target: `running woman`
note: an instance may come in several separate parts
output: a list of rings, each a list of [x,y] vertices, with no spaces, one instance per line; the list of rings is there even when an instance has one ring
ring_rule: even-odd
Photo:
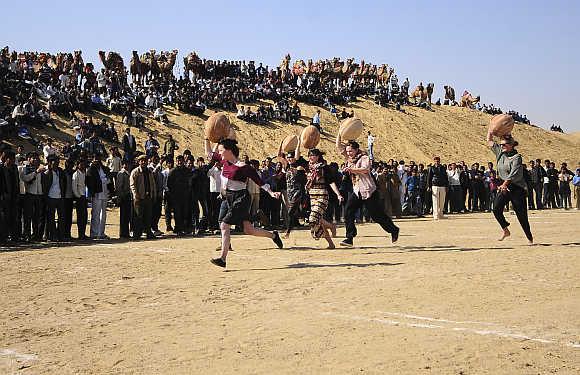
[[[511,135],[505,136],[501,139],[499,144],[493,140],[493,134],[488,131],[487,137],[488,145],[494,153],[497,161],[496,168],[499,178],[503,183],[497,187],[498,192],[495,198],[493,212],[496,219],[500,225],[503,231],[501,237],[497,240],[501,241],[510,236],[511,234],[508,228],[510,224],[505,218],[504,213],[504,209],[507,203],[511,202],[519,222],[528,240],[529,245],[533,245],[533,237],[528,218],[526,199],[527,195],[527,184],[524,178],[523,171],[522,157],[515,148],[519,144]]]
[[[282,195],[282,200],[286,207],[287,214],[285,219],[286,227],[286,232],[282,238],[288,239],[294,222],[297,221],[301,207],[305,197],[306,174],[304,169],[308,168],[308,162],[300,157],[300,143],[299,141],[295,151],[291,151],[286,154],[283,153],[281,144],[278,153],[278,160],[282,163],[286,179],[287,188],[286,193]]]
[[[250,220],[250,198],[247,188],[246,180],[251,179],[274,198],[279,199],[280,193],[273,192],[269,185],[265,184],[253,168],[238,159],[240,151],[235,140],[227,139],[220,141],[217,146],[217,152],[211,149],[210,141],[206,139],[204,145],[206,153],[210,159],[222,164],[222,193],[225,189],[225,197],[222,202],[219,215],[222,251],[220,258],[211,259],[211,263],[217,266],[225,268],[227,255],[230,248],[230,226],[242,222],[244,234],[260,237],[271,238],[279,249],[283,248],[283,244],[277,231],[270,232],[253,226]]]
[[[345,156],[346,162],[343,172],[350,175],[353,183],[353,192],[349,194],[345,207],[346,237],[339,245],[349,247],[353,245],[353,239],[357,234],[357,230],[355,224],[355,214],[358,209],[365,205],[373,221],[378,224],[386,231],[391,234],[392,243],[397,242],[399,234],[399,229],[385,212],[379,198],[379,193],[370,172],[371,166],[371,162],[367,154],[360,150],[360,146],[357,142],[352,140],[345,146],[342,142],[340,134],[336,137],[336,146],[339,153]]]
[[[323,153],[317,149],[311,149],[308,154],[309,164],[309,172],[306,187],[308,191],[310,198],[311,209],[309,219],[312,237],[317,240],[324,237],[328,243],[328,249],[336,248],[331,238],[336,236],[336,225],[330,223],[323,218],[328,206],[329,196],[329,187],[333,190],[342,204],[343,198],[339,191],[335,181],[336,178],[326,163],[323,157]]]

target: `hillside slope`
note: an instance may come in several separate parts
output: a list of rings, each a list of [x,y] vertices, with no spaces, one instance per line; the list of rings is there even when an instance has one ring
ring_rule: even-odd
[[[390,158],[429,162],[434,155],[440,155],[443,162],[464,160],[468,162],[486,162],[493,157],[486,145],[485,138],[488,123],[491,116],[477,111],[457,107],[433,106],[433,111],[412,107],[404,107],[405,113],[379,106],[368,100],[362,100],[347,106],[365,123],[365,133],[359,141],[366,149],[366,131],[370,130],[377,138],[375,145],[375,154],[378,159],[386,160]],[[516,124],[513,135],[521,143],[518,148],[526,160],[538,158],[568,162],[571,167],[580,164],[580,137],[576,134],[560,134],[529,125]],[[288,134],[298,134],[318,108],[300,103],[303,116],[298,125],[290,125],[277,121],[267,125],[250,124],[235,118],[234,112],[228,115],[234,125],[243,154],[260,159],[268,155],[275,155],[280,141]],[[204,118],[181,113],[172,107],[165,107],[171,123],[167,127],[148,117],[145,128],[133,131],[142,147],[149,130],[155,131],[162,146],[169,133],[179,142],[181,150],[190,149],[194,155],[201,155]],[[324,131],[319,148],[326,152],[328,160],[339,160],[334,147],[334,142],[339,123],[328,111],[322,110],[322,124]],[[61,144],[67,139],[72,140],[74,132],[63,119],[58,119],[58,131],[50,129],[34,131],[41,140],[51,137]],[[105,118],[113,122],[121,137],[124,127],[119,116],[96,113],[95,119]],[[214,113],[208,109],[206,115]]]

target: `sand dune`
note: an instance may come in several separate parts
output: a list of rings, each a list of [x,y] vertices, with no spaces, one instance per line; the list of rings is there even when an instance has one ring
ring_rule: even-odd
[[[348,110],[353,109],[356,115],[362,119],[365,125],[365,131],[370,130],[377,138],[375,148],[377,157],[384,160],[391,158],[428,162],[435,155],[440,155],[444,162],[464,160],[468,162],[486,162],[492,159],[492,155],[486,146],[485,139],[488,124],[491,116],[477,111],[457,107],[435,106],[433,112],[413,107],[405,107],[405,113],[381,107],[368,100],[362,100],[347,106]],[[548,131],[535,126],[520,124],[515,125],[514,135],[520,144],[519,149],[525,160],[532,158],[549,158],[559,162],[565,161],[572,165],[580,164],[580,133],[564,134]],[[298,125],[292,126],[277,120],[267,125],[252,124],[236,119],[233,112],[229,116],[237,131],[237,136],[243,152],[254,158],[262,158],[267,155],[275,155],[280,141],[287,135],[292,133],[299,134],[300,130],[308,124],[317,107],[300,103],[303,115]],[[166,111],[171,122],[167,127],[149,117],[146,121],[145,129],[134,131],[142,148],[148,130],[153,130],[162,144],[170,133],[180,144],[181,150],[190,149],[194,155],[201,155],[204,118],[185,114],[172,107],[167,107]],[[325,132],[319,147],[326,152],[328,160],[337,160],[338,156],[334,149],[334,137],[338,129],[339,123],[327,110],[322,110],[322,125]],[[74,132],[63,119],[58,119],[59,127],[62,131],[46,130],[39,133],[40,138],[52,137],[60,143],[67,139],[72,139]],[[97,113],[96,118],[104,118],[115,123],[120,136],[125,126],[121,122],[120,116]],[[366,149],[366,138],[360,140]],[[214,113],[208,109],[206,115]]]

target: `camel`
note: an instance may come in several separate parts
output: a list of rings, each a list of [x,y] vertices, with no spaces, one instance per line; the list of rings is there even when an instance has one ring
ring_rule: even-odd
[[[427,100],[427,92],[425,88],[421,82],[410,95],[410,98],[414,99],[414,104],[418,104]],[[417,103],[417,98],[421,99],[420,100],[419,103]]]
[[[470,94],[469,92],[465,91],[464,95],[461,97],[460,104],[461,107],[466,107],[472,109],[474,109],[475,104],[479,102],[480,100],[480,96],[475,97]]]
[[[444,86],[445,92],[445,100],[449,100],[449,105],[453,105],[453,104],[455,101],[455,93],[454,89],[450,86],[446,86],[448,85]]]
[[[157,62],[161,75],[166,76],[171,76],[173,68],[175,64],[177,55],[179,50],[174,50],[170,52],[162,52]]]
[[[429,83],[426,88],[427,98],[427,100],[429,104],[430,106],[432,102],[432,96],[434,89],[434,83]]]
[[[184,68],[185,76],[188,77],[190,71],[195,75],[200,75],[205,71],[205,67],[202,61],[196,53],[197,52],[190,52],[184,59]]]
[[[394,68],[388,66],[388,64],[382,64],[381,66],[377,68],[376,73],[377,80],[380,85],[383,86],[388,86],[389,82],[390,79],[394,71]]]
[[[82,51],[78,50],[76,50],[75,52],[74,50],[73,66],[73,70],[78,74],[82,74],[83,72],[84,66],[84,62],[82,56]]]
[[[143,64],[142,64],[138,54],[137,51],[132,51],[132,57],[130,61],[130,69],[129,69],[132,76],[132,81],[137,83],[142,84],[145,76],[143,73],[144,69]]]
[[[119,53],[111,51],[109,51],[106,55],[104,51],[98,51],[99,56],[103,65],[106,69],[111,71],[116,72],[122,76],[126,75],[125,74],[125,68],[124,64],[123,59]]]

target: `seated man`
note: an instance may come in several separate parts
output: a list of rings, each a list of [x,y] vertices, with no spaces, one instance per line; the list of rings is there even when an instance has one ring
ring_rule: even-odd
[[[51,117],[49,112],[48,111],[45,107],[41,107],[39,111],[38,111],[36,115],[39,123],[42,125],[50,124],[56,130],[56,126],[54,121]]]
[[[158,106],[155,111],[154,114],[154,118],[162,123],[167,123],[169,122],[168,118],[163,109],[161,106]]]
[[[237,112],[236,117],[240,119],[244,119],[245,115],[245,112],[243,104],[241,107],[240,105],[240,108]]]

